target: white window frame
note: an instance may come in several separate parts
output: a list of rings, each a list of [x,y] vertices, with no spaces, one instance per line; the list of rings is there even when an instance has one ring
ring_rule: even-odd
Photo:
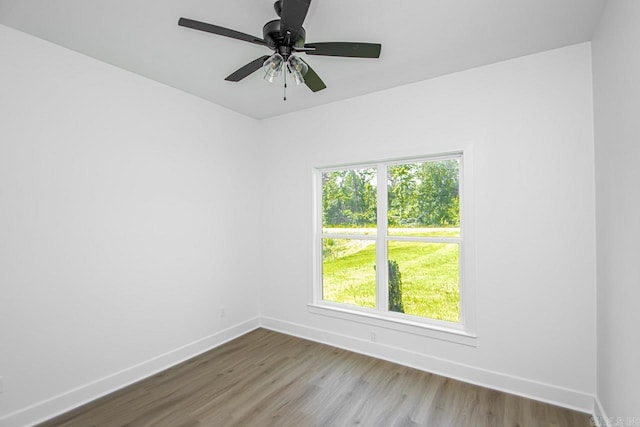
[[[365,324],[472,346],[476,345],[477,336],[475,329],[475,290],[472,212],[472,157],[470,149],[447,153],[346,164],[313,168],[314,200],[313,207],[314,211],[313,220],[314,235],[313,244],[313,284],[312,301],[307,305],[311,313],[328,316]],[[388,245],[389,241],[412,241],[432,243],[455,243],[459,245],[459,272],[460,318],[459,322],[450,322],[388,311],[388,286],[380,285],[388,282]],[[389,236],[387,215],[388,207],[387,200],[388,190],[386,185],[387,167],[400,164],[459,159],[460,237]],[[377,222],[376,235],[323,233],[322,214],[322,173],[355,168],[377,168],[378,179],[377,192]],[[376,265],[383,267],[376,269],[376,308],[368,308],[323,300],[322,253],[322,238],[338,238],[369,240],[376,240]]]

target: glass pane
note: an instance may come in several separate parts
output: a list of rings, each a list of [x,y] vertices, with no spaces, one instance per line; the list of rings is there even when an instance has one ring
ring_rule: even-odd
[[[389,260],[389,310],[422,317],[452,322],[460,322],[459,267],[459,245],[455,243],[393,242],[388,242]]]
[[[349,239],[336,239],[324,238],[322,243],[323,247],[323,300],[348,304],[363,307],[376,308],[376,273],[375,269],[376,249],[375,241],[371,240]]]
[[[377,168],[361,168],[359,169],[347,169],[322,173],[322,209],[323,233],[357,234],[376,234],[377,212],[376,200],[377,194]]]
[[[459,182],[459,159],[442,160],[389,166],[387,170],[388,188],[388,219],[389,235],[400,236],[460,237]]]

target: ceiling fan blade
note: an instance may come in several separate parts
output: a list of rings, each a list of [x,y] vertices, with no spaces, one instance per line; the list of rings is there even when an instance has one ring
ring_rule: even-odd
[[[179,20],[178,25],[194,29],[219,35],[231,38],[256,44],[264,46],[268,46],[267,42],[260,38],[240,32],[215,25],[193,20],[182,17]]]
[[[281,19],[281,32],[284,36],[288,30],[293,34],[299,34],[311,3],[311,0],[282,0]]]
[[[305,44],[304,48],[315,48],[315,50],[309,51],[305,51],[306,54],[311,55],[346,57],[365,58],[379,58],[381,50],[381,44],[352,42],[324,42],[320,43],[311,43]]]
[[[307,62],[300,59],[307,65],[308,69],[307,73],[304,76],[304,82],[313,92],[317,92],[326,88],[325,84],[317,74]]]
[[[256,71],[261,68],[264,63],[269,57],[267,54],[247,64],[224,79],[228,81],[237,82],[243,79]]]

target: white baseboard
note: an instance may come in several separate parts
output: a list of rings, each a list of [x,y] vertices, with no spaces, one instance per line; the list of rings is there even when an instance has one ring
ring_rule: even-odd
[[[54,417],[162,371],[247,333],[261,326],[268,329],[326,344],[466,382],[588,413],[594,413],[594,419],[599,422],[599,427],[611,427],[598,399],[592,395],[582,392],[454,362],[400,348],[372,342],[337,333],[267,317],[256,317],[224,330],[144,362],[72,390],[66,392],[4,416],[0,420],[0,427],[19,427],[32,425]]]
[[[606,414],[597,396],[594,399],[594,420],[597,427],[612,427],[611,420]]]
[[[0,420],[0,427],[19,427],[33,425],[54,417],[148,377],[212,349],[249,332],[259,327],[260,319],[256,317],[166,353],[144,362],[72,390],[63,393],[4,416]]]
[[[372,342],[328,331],[267,317],[261,317],[261,324],[264,328],[341,348],[440,375],[485,387],[541,401],[587,413],[592,415],[594,407],[594,396],[590,394],[541,382],[462,364],[400,348]]]

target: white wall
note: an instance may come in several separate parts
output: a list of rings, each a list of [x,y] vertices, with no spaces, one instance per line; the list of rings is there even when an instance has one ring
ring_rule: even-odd
[[[55,413],[218,343],[258,324],[259,304],[256,296],[255,243],[257,180],[253,141],[259,123],[178,91],[10,29],[0,25],[0,261],[0,376],[4,377],[4,393],[0,394],[0,424],[19,425]],[[226,307],[226,317],[220,318],[219,307]]]
[[[471,381],[590,411],[595,389],[595,204],[590,44],[582,44],[488,66],[271,119],[265,123],[269,135],[277,135],[263,151],[267,188],[264,193],[265,216],[264,224],[262,313],[264,325]],[[377,330],[378,344],[369,342],[371,326],[308,313],[312,275],[311,236],[312,167],[451,151],[472,145],[474,162],[476,262],[478,346],[471,347],[389,330]]]
[[[598,282],[598,360],[597,393],[603,413],[615,420],[620,416],[625,423],[627,418],[640,419],[640,368],[638,363],[640,352],[640,248],[640,205],[638,185],[640,181],[638,162],[640,155],[640,23],[640,2],[633,0],[613,0],[608,2],[593,41],[593,67],[595,118],[595,141],[596,163]]]

